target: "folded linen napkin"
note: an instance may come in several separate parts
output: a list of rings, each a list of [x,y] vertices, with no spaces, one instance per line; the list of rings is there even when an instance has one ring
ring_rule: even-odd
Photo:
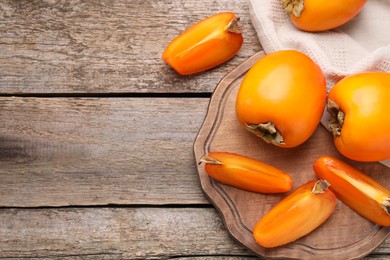
[[[314,33],[301,31],[294,26],[285,12],[280,0],[248,0],[251,19],[253,25],[264,50],[267,53],[283,49],[294,49],[305,53],[313,59],[322,69],[325,75],[327,82],[327,90],[330,90],[334,83],[346,76],[365,71],[383,71],[390,72],[390,0],[368,0],[366,4],[358,15],[346,24],[338,28],[329,31]],[[321,122],[326,126],[327,118],[326,112]],[[390,160],[382,162],[390,168]]]

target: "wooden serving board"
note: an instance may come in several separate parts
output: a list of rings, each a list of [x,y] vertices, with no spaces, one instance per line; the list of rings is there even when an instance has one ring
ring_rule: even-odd
[[[230,235],[240,243],[257,254],[266,258],[309,259],[328,259],[332,257],[338,259],[353,259],[367,255],[384,241],[389,234],[390,228],[378,226],[366,220],[339,201],[333,214],[324,224],[308,235],[296,241],[282,247],[271,249],[264,248],[257,244],[252,235],[253,227],[264,214],[287,194],[269,195],[244,191],[230,186],[224,185],[212,179],[205,173],[203,164],[197,164],[201,184],[203,191],[219,212]],[[317,158],[323,155],[329,155],[341,159],[368,174],[388,188],[390,187],[390,169],[381,163],[360,163],[351,161],[340,155],[334,147],[331,135],[321,124],[312,137],[299,147],[287,149],[279,148],[264,142],[240,126],[235,114],[235,105],[236,95],[243,77],[256,61],[265,55],[264,52],[259,52],[240,65],[224,77],[217,86],[212,96],[206,117],[195,141],[194,146],[195,159],[198,163],[201,156],[211,151],[221,151],[232,152],[255,158],[275,166],[289,173],[294,180],[293,189],[306,182],[316,178],[312,165]]]

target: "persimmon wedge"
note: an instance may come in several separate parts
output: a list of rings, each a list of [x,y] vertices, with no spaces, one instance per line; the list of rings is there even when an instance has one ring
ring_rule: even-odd
[[[335,194],[337,198],[356,212],[365,218],[381,226],[390,226],[390,191],[375,180],[364,173],[338,159],[328,156],[323,156],[316,160],[313,166],[315,172],[318,177],[325,179],[331,184],[330,188]]]
[[[253,231],[253,235],[257,243],[266,248],[271,248],[280,246],[294,241],[308,234],[325,222],[334,211],[336,204],[336,197],[331,190],[328,189],[329,183],[324,180],[312,180],[302,185],[296,189],[290,194],[283,199],[259,220],[255,226]]]
[[[289,175],[283,171],[273,166],[258,160],[252,158],[237,154],[225,152],[211,152],[202,157],[200,161],[201,162],[205,163],[205,170],[208,175],[219,182],[247,191],[263,193],[281,193],[289,191],[292,187],[293,181]]]
[[[174,68],[180,75],[187,75],[201,72],[219,65],[225,62],[234,56],[240,49],[243,42],[243,38],[239,24],[239,19],[233,12],[222,12],[209,17],[193,25],[179,35],[167,46],[162,55],[163,60]]]

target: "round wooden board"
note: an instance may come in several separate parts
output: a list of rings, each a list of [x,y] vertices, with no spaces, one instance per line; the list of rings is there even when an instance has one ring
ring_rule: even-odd
[[[287,194],[269,195],[249,192],[219,183],[211,178],[205,173],[203,164],[197,164],[201,184],[203,191],[219,212],[230,235],[240,243],[259,255],[267,258],[302,259],[328,259],[332,257],[338,259],[351,259],[363,257],[368,254],[383,242],[390,232],[390,228],[377,226],[363,218],[339,201],[333,214],[324,224],[308,235],[290,244],[274,249],[266,249],[257,244],[252,235],[253,227],[266,212]],[[390,187],[390,169],[381,163],[360,163],[351,161],[340,155],[334,147],[331,135],[321,124],[312,137],[299,147],[288,149],[279,148],[264,142],[240,126],[235,115],[235,103],[236,95],[244,75],[254,64],[258,60],[266,54],[259,52],[240,65],[222,79],[213,93],[205,119],[194,144],[194,151],[196,162],[199,162],[201,156],[211,151],[221,151],[232,152],[255,158],[275,166],[289,173],[294,180],[293,189],[306,182],[316,178],[312,166],[315,160],[322,155],[329,155],[341,159],[368,174],[388,188]]]

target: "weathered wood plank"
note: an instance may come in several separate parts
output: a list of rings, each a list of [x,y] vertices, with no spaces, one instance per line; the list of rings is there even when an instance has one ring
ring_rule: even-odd
[[[141,92],[210,92],[224,75],[240,63],[261,49],[255,32],[251,24],[246,0],[218,1],[181,0],[166,1],[162,0],[101,1],[85,0],[70,1],[54,0],[37,1],[19,0],[5,0],[0,2],[0,93],[74,93]],[[244,30],[245,43],[236,58],[211,71],[188,77],[181,77],[162,61],[161,54],[170,41],[190,25],[208,16],[222,11],[234,11],[240,16]]]
[[[183,98],[179,99],[165,98],[40,98],[0,97],[0,206],[32,207],[37,206],[86,205],[119,204],[209,204],[201,192],[193,154],[193,142],[203,120],[209,100],[205,98]]]
[[[143,259],[147,257],[163,257],[200,255],[224,255],[228,254],[239,255],[250,255],[249,251],[240,246],[230,239],[214,209],[136,208],[108,208],[102,209],[86,208],[66,209],[33,209],[24,210],[4,209],[0,210],[0,235],[0,249],[2,257],[44,257],[67,256],[88,256],[133,259]]]
[[[212,208],[63,208],[59,209],[0,209],[0,216],[0,249],[2,257],[77,257],[84,258],[88,257],[132,259],[159,258],[195,256],[242,256],[254,256],[251,252],[234,241],[228,236],[223,224],[216,211]],[[388,240],[373,253],[377,254],[390,253],[390,240]]]

